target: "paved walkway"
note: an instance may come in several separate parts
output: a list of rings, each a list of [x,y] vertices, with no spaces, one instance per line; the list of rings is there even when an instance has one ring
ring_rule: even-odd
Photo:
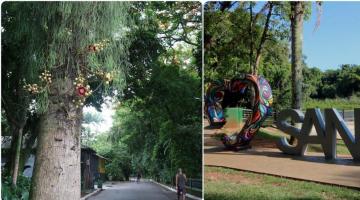
[[[238,152],[226,151],[221,143],[210,137],[212,134],[220,130],[216,129],[205,129],[204,150],[205,155],[204,156],[205,165],[212,166],[219,166],[273,175],[303,180],[308,180],[323,183],[360,188],[360,163],[352,161],[351,157],[342,157],[334,161],[325,160],[323,154],[317,153],[312,153],[302,157],[297,157],[286,155],[276,148],[265,148],[257,146],[247,150]]]
[[[112,182],[112,183],[104,185],[104,190],[94,196],[87,199],[90,200],[147,200],[151,199],[162,200],[176,200],[177,196],[175,192],[166,189],[154,183],[150,182],[142,182],[138,183],[134,182]]]

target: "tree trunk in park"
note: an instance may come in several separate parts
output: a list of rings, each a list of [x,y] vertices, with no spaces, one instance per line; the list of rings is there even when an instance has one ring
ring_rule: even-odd
[[[292,108],[297,109],[301,109],[302,86],[303,77],[302,76],[302,54],[303,32],[303,25],[304,11],[302,2],[291,2],[291,9],[292,13],[291,20],[291,50],[292,54],[291,58],[292,72]]]
[[[54,80],[49,92],[49,104],[46,113],[41,117],[39,131],[34,174],[31,190],[30,199],[35,200],[75,200],[80,199],[81,178],[80,177],[80,140],[81,108],[76,108],[72,100],[75,86],[73,86],[73,78],[59,78]]]
[[[302,73],[302,54],[303,32],[304,8],[303,2],[291,2],[291,17],[290,15],[291,23],[291,55],[292,77],[292,109],[301,109],[302,103],[302,84],[303,80]],[[291,145],[294,141],[293,137],[290,140]]]
[[[16,138],[16,146],[13,164],[12,179],[12,186],[15,187],[16,187],[18,174],[19,174],[19,164],[21,151],[22,143],[23,132],[23,128],[22,127],[20,128],[16,128],[16,129],[15,133],[17,137]],[[15,139],[14,137],[13,139]]]

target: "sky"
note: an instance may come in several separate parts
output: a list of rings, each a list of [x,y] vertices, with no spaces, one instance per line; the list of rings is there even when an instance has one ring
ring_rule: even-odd
[[[335,2],[323,1],[321,18],[319,27],[314,31],[317,19],[317,13],[316,4],[312,1],[312,13],[310,18],[304,22],[303,39],[303,54],[306,58],[305,62],[310,67],[317,67],[324,71],[328,69],[338,69],[343,64],[360,64],[360,1]],[[266,2],[262,1],[257,3],[254,9],[254,12],[258,12]]]
[[[314,28],[316,23],[317,13],[315,3],[313,3],[313,12],[310,19],[304,23],[303,53],[306,57],[306,62],[309,67],[317,67],[323,70],[339,68],[341,64],[360,64],[360,2],[328,2],[324,1],[322,7],[322,12],[320,25],[314,33]]]
[[[102,112],[98,112],[94,107],[84,107],[83,112],[98,113],[100,114],[103,120],[104,121],[96,124],[94,124],[90,125],[90,129],[94,132],[98,134],[103,133],[109,131],[112,125],[113,120],[112,117],[115,113],[112,102],[107,104],[103,104],[102,107]]]

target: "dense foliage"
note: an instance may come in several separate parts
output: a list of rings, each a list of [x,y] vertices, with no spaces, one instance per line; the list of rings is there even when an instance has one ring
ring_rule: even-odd
[[[348,98],[352,96],[360,96],[360,65],[351,65],[345,64],[347,65],[342,65],[339,69],[333,70],[328,70],[324,72],[320,71],[319,69],[315,68],[306,69],[308,74],[305,80],[305,84],[310,88],[309,93],[310,97],[323,99],[326,98],[344,97]]]
[[[201,46],[200,40],[201,18],[200,12],[202,4],[195,2],[170,2],[162,3],[158,2],[150,3],[136,3],[133,9],[146,14],[135,19],[136,27],[133,31],[135,37],[130,47],[130,68],[126,74],[127,86],[123,92],[123,96],[117,105],[112,129],[108,134],[98,135],[92,145],[97,151],[111,160],[106,167],[107,174],[118,179],[127,179],[130,174],[135,175],[139,173],[144,177],[152,178],[169,183],[173,183],[176,172],[180,166],[189,177],[201,178],[202,167],[201,126],[201,73],[199,73],[201,58],[200,50]],[[105,146],[110,140],[112,144],[110,148]]]
[[[19,176],[18,180],[17,187],[12,187],[12,178],[9,176],[5,177],[2,177],[1,188],[1,198],[4,200],[28,200],[29,198],[30,185],[31,181],[30,178],[22,176]]]

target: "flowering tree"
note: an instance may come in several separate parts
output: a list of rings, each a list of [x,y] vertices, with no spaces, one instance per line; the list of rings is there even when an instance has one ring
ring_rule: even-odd
[[[101,99],[104,94],[112,88],[121,90],[124,84],[124,70],[127,65],[127,50],[130,39],[129,32],[131,25],[131,20],[128,15],[129,4],[121,2],[5,2],[3,6],[3,12],[7,20],[3,25],[4,33],[8,33],[6,39],[9,43],[21,45],[22,49],[20,58],[23,64],[28,69],[26,79],[22,81],[22,89],[28,93],[34,101],[31,105],[41,115],[36,156],[35,169],[31,192],[31,199],[78,199],[80,195],[80,132],[83,106],[87,104],[93,104],[95,99]]]

